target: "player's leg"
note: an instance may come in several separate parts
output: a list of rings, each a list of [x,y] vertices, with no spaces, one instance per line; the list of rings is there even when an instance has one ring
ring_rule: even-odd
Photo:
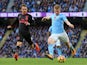
[[[37,43],[33,43],[31,40],[31,36],[29,32],[24,35],[23,36],[25,39],[29,44],[32,49],[35,48],[37,52],[38,51],[39,53],[40,49],[40,48],[38,44]]]
[[[22,46],[23,40],[22,34],[20,32],[19,37],[19,38],[16,45],[16,50],[14,52],[14,57],[17,62],[18,59],[18,54],[20,53],[18,53],[21,46]]]
[[[59,57],[60,56],[62,55],[61,47],[60,40],[58,39],[55,45],[56,45],[56,49]]]
[[[18,53],[21,46],[22,46],[23,42],[23,37],[21,33],[19,31],[19,35],[18,40],[16,44],[16,50],[14,52],[14,57],[17,62],[18,58],[19,53]]]
[[[67,47],[71,49],[72,53],[72,55],[73,57],[76,53],[76,51],[72,44],[70,43],[69,38],[66,32],[65,32],[60,35],[60,39],[65,43],[66,43]]]
[[[52,60],[53,60],[54,48],[54,44],[53,43],[49,43],[53,40],[50,38],[48,38],[48,50],[49,54],[46,54],[46,58],[47,57]]]
[[[15,52],[14,56],[13,56],[16,61],[18,60],[18,54],[19,53]]]
[[[20,46],[21,47],[23,43],[23,36],[19,31],[19,36],[16,46],[17,46],[17,50],[19,50]]]
[[[46,58],[47,57],[52,60],[53,60],[54,48],[56,42],[56,38],[57,39],[55,35],[51,35],[48,39],[48,50],[49,54],[46,54]]]

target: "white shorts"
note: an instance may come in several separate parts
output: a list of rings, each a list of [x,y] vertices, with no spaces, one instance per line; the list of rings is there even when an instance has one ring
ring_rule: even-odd
[[[60,43],[60,41],[61,41],[65,43],[70,41],[69,40],[68,36],[66,32],[62,32],[64,33],[56,34],[50,34],[52,35],[48,38],[52,38],[55,42],[55,45],[58,46],[62,45]]]
[[[61,40],[56,40],[58,41],[54,43],[54,46],[61,46],[60,41]]]

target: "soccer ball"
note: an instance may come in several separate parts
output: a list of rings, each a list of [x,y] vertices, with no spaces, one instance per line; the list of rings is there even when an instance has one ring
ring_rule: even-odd
[[[57,58],[58,62],[63,63],[67,60],[66,59],[65,56],[62,55]]]

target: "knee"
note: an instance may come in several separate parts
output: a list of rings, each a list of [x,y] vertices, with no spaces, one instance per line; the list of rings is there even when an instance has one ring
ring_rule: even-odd
[[[48,38],[48,44],[54,44],[56,41],[54,39],[50,38]]]

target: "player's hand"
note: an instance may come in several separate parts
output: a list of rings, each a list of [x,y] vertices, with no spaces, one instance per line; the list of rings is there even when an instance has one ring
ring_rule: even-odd
[[[26,25],[30,25],[30,23],[29,22],[25,22]]]
[[[47,20],[46,17],[43,17],[41,21],[43,21],[43,22]]]
[[[69,26],[69,27],[74,28],[74,25],[72,24],[70,25]]]
[[[6,27],[9,29],[13,27],[10,25]]]
[[[43,21],[49,20],[50,18],[48,15],[47,17],[43,17],[42,20]]]

